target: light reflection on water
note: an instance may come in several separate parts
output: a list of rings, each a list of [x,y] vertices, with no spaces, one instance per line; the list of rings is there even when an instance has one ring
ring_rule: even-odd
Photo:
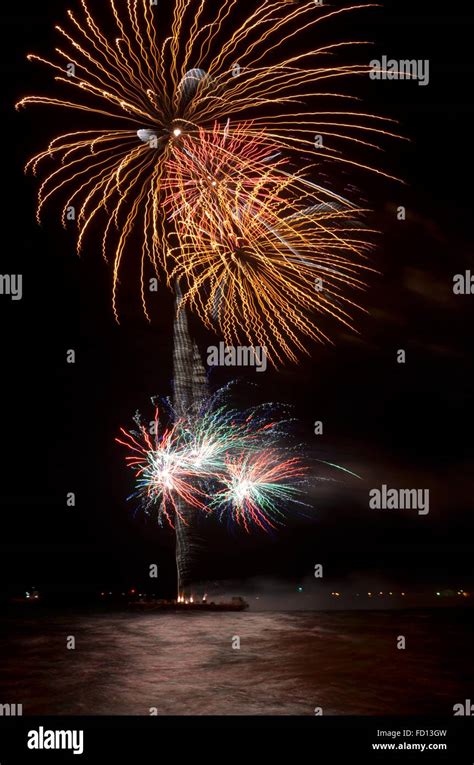
[[[0,639],[0,703],[23,703],[23,714],[149,715],[151,707],[156,707],[159,715],[184,714],[259,714],[313,715],[315,707],[322,707],[325,714],[452,714],[452,705],[471,697],[474,677],[467,673],[472,635],[466,613],[389,612],[299,612],[151,614],[119,613],[68,614],[53,612],[7,619],[7,635]],[[396,637],[405,634],[407,645],[406,651],[396,649]],[[75,635],[76,650],[66,650],[66,638]],[[241,648],[233,651],[232,638],[239,635]]]

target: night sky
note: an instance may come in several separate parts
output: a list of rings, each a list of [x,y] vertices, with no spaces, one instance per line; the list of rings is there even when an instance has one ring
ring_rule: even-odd
[[[360,173],[344,177],[332,166],[333,186],[342,191],[347,183],[355,183],[374,210],[372,221],[381,232],[372,264],[378,271],[362,301],[368,313],[355,316],[360,335],[323,324],[335,345],[310,345],[311,357],[279,370],[246,376],[260,388],[248,396],[248,405],[269,399],[293,405],[309,457],[340,463],[363,477],[362,482],[332,474],[339,482],[315,484],[310,499],[315,508],[310,517],[295,517],[275,536],[229,532],[217,524],[206,524],[207,543],[195,579],[280,579],[292,586],[310,576],[315,563],[323,562],[328,581],[381,581],[412,588],[472,586],[473,408],[472,295],[456,296],[452,289],[454,274],[474,269],[472,249],[472,174],[468,165],[472,150],[472,18],[463,7],[410,0],[394,0],[381,7],[343,18],[330,26],[331,38],[377,40],[377,44],[356,56],[430,59],[430,83],[426,88],[407,81],[371,82],[366,77],[350,86],[366,99],[368,109],[400,120],[399,131],[411,141],[384,141],[385,154],[372,160],[406,181],[405,185]],[[25,61],[28,51],[45,55],[57,43],[51,27],[61,22],[69,3],[25,1],[1,7],[5,29],[2,42],[3,204],[2,274],[23,273],[23,300],[0,296],[2,331],[2,430],[3,442],[0,529],[0,591],[9,592],[33,585],[49,591],[80,592],[145,583],[150,562],[160,564],[160,594],[170,594],[175,583],[172,533],[131,514],[132,473],[125,470],[122,451],[114,442],[120,426],[130,427],[136,410],[151,414],[150,396],[171,394],[173,302],[164,285],[152,303],[153,323],[149,325],[141,313],[133,258],[122,274],[120,327],[115,323],[111,307],[111,271],[102,261],[95,237],[88,238],[82,260],[75,255],[74,232],[61,230],[53,203],[39,228],[34,219],[36,180],[23,175],[24,162],[54,135],[80,123],[80,117],[40,107],[14,112],[14,101],[31,93],[53,93],[48,70]],[[382,485],[431,489],[430,514],[424,518],[413,512],[378,513],[368,508],[368,489]],[[221,339],[192,325],[203,349]],[[213,387],[229,379],[229,370],[218,370],[209,377]],[[396,206],[406,205],[407,221],[396,221]],[[314,420],[324,421],[324,436],[313,435]],[[66,493],[76,492],[77,507],[66,508]],[[396,364],[397,349],[407,350],[406,365]],[[76,365],[66,364],[66,350],[76,349]]]

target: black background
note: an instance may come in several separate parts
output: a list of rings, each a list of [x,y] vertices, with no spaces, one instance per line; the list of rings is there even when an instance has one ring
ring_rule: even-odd
[[[209,544],[196,578],[280,577],[295,585],[310,574],[315,562],[324,562],[330,579],[389,581],[404,587],[469,587],[472,538],[473,395],[472,308],[474,296],[453,296],[452,275],[474,267],[471,242],[472,214],[472,17],[467,6],[425,3],[420,0],[396,0],[332,24],[333,38],[377,40],[367,56],[431,59],[430,85],[422,88],[414,82],[364,82],[357,86],[372,111],[399,119],[401,132],[412,142],[386,142],[383,167],[406,181],[406,185],[362,175],[356,179],[369,200],[382,235],[373,265],[381,271],[363,301],[370,314],[358,317],[359,336],[327,326],[335,346],[312,346],[310,360],[251,378],[260,384],[259,398],[293,403],[311,454],[338,463],[363,475],[364,484],[343,481],[314,491],[314,520],[295,518],[276,537],[248,536],[218,527],[209,528]],[[125,501],[132,489],[132,475],[124,468],[122,450],[113,442],[120,426],[129,426],[136,408],[148,413],[150,395],[171,393],[172,301],[164,286],[154,304],[152,325],[142,316],[134,280],[121,289],[122,324],[115,324],[110,301],[111,275],[91,237],[80,260],[75,253],[74,233],[61,230],[53,204],[39,228],[34,218],[36,180],[23,175],[24,162],[72,122],[61,110],[33,107],[16,113],[14,103],[24,95],[54,91],[47,69],[24,60],[28,51],[46,55],[58,42],[52,25],[63,21],[66,4],[27,0],[2,6],[2,118],[3,134],[2,273],[23,273],[23,301],[0,297],[2,340],[2,457],[0,535],[0,591],[9,592],[33,585],[47,590],[77,592],[145,583],[150,562],[160,563],[160,594],[172,591],[174,580],[172,534],[132,516],[133,507]],[[431,489],[431,513],[427,517],[374,514],[367,508],[367,488],[383,484]],[[394,208],[406,204],[408,221],[397,222]],[[324,437],[312,435],[314,420],[324,420]],[[66,492],[76,492],[77,507],[66,508]],[[76,349],[77,364],[66,364],[66,350]],[[407,351],[406,365],[395,363],[399,347]],[[203,344],[217,339],[196,329]],[[214,385],[226,378],[222,373],[210,378]]]

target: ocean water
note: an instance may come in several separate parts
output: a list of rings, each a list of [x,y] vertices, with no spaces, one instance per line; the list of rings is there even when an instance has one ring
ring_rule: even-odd
[[[148,715],[154,706],[160,715],[313,715],[315,707],[322,707],[325,714],[452,714],[452,706],[473,695],[472,645],[473,629],[467,612],[446,611],[294,612],[194,613],[96,613],[80,614],[40,611],[21,617],[17,614],[4,620],[0,641],[0,703],[23,703],[23,714]],[[405,636],[406,650],[398,650],[396,642],[399,635]],[[75,650],[66,649],[67,636],[75,637]],[[240,638],[240,650],[232,647],[236,637]]]

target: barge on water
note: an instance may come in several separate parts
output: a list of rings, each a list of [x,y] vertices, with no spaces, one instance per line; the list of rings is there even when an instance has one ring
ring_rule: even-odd
[[[129,607],[139,611],[170,611],[181,612],[196,611],[200,612],[205,611],[243,611],[249,608],[249,604],[240,596],[232,597],[230,601],[208,601],[207,599],[195,600],[191,597],[187,599],[180,597],[176,600],[161,600],[140,598],[139,600],[129,602]]]

